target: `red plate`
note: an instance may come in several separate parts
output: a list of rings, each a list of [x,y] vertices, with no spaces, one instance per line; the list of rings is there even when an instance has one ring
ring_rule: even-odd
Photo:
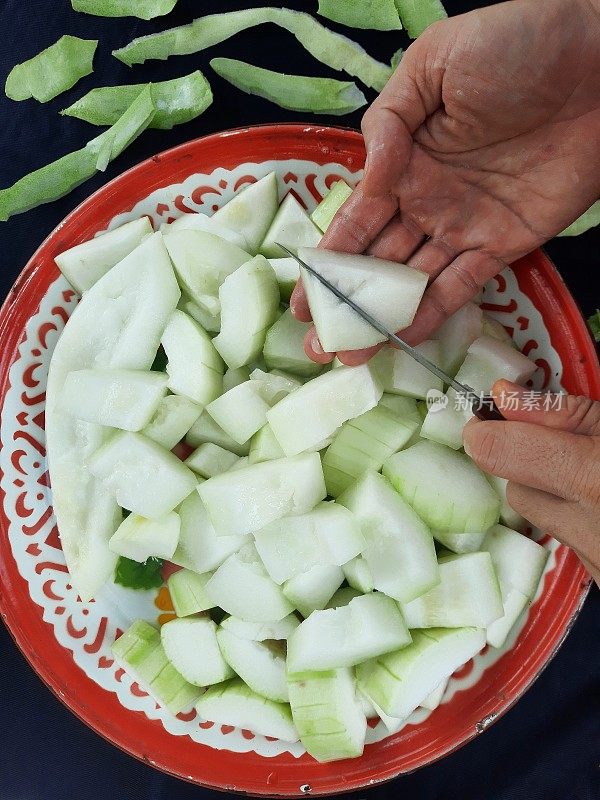
[[[513,648],[485,671],[484,676],[470,688],[458,692],[419,725],[409,725],[397,735],[368,746],[360,759],[321,765],[305,755],[297,759],[288,754],[271,757],[213,749],[167,732],[159,721],[123,707],[114,693],[102,689],[74,663],[71,652],[57,642],[52,626],[42,620],[42,610],[30,597],[27,583],[18,572],[8,539],[8,522],[4,507],[0,517],[0,611],[16,642],[39,676],[80,719],[117,746],[165,772],[205,786],[260,795],[334,794],[376,784],[435,761],[473,738],[515,703],[549,661],[565,637],[585,597],[590,580],[574,554],[563,546],[556,551],[556,567],[546,574],[544,588]],[[335,162],[355,172],[365,161],[361,134],[348,130],[296,125],[279,125],[243,129],[209,136],[158,155],[120,176],[83,203],[47,238],[20,275],[0,313],[0,332],[3,344],[0,365],[0,390],[3,401],[9,386],[9,373],[26,325],[57,273],[52,257],[104,228],[116,213],[127,211],[157,188],[181,181],[194,172],[208,173],[219,167],[231,169],[242,163],[301,158],[320,164]],[[569,392],[600,398],[600,374],[595,349],[580,313],[554,266],[540,250],[519,261],[515,268],[519,286],[541,314],[552,343],[563,364],[562,386]]]

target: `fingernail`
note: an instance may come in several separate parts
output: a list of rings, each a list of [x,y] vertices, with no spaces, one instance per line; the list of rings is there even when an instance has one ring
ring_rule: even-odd
[[[324,355],[325,353],[324,349],[323,349],[317,336],[313,336],[311,344],[313,351],[316,355]]]

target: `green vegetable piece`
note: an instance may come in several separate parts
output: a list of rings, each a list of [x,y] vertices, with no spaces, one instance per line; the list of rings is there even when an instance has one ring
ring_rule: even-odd
[[[600,200],[597,200],[589,209],[558,235],[559,236],[577,236],[596,226],[600,225]]]
[[[596,342],[600,342],[600,309],[597,309],[595,313],[588,318],[588,325]]]
[[[225,58],[214,58],[210,63],[217,74],[241,90],[267,99],[283,108],[299,111],[340,115],[353,112],[367,103],[364,95],[353,82],[343,82],[333,79],[284,74],[261,68],[238,60]]]
[[[446,18],[448,16],[442,4],[441,0],[395,0],[396,6],[401,20],[404,27],[407,31],[410,38],[415,39],[427,28],[436,21]]]
[[[324,234],[326,232],[337,212],[352,193],[351,187],[343,180],[339,180],[334,184],[329,192],[323,198],[310,216],[311,219]]]
[[[120,556],[115,569],[115,583],[119,584],[127,588],[146,590],[160,587],[163,583],[161,571],[163,564],[163,560],[153,557],[148,558],[145,564]]]
[[[152,84],[139,84],[101,87],[92,90],[67,108],[63,110],[61,114],[78,118],[95,125],[113,125],[147,85],[151,87],[152,97],[156,106],[156,112],[149,127],[159,129],[170,129],[174,126],[188,122],[199,116],[212,104],[213,96],[209,83],[200,71],[196,71],[186,76]]]
[[[336,70],[344,71],[362,81],[365,85],[380,91],[393,72],[390,66],[377,61],[367,54],[361,46],[347,38],[326,28],[308,14],[284,8],[263,7],[201,17],[186,25],[135,39],[123,48],[113,51],[113,55],[127,65],[140,64],[150,59],[165,60],[171,56],[193,54],[224,41],[238,33],[251,27],[270,22],[291,32],[303,47],[322,63]]]
[[[0,221],[6,221],[12,216],[57,199],[67,194],[98,171],[103,169],[107,163],[117,157],[150,123],[156,110],[149,88],[145,88],[119,119],[116,124],[91,141],[83,148],[68,154],[54,162],[28,174],[6,189],[0,189]]]
[[[346,0],[342,2],[338,0],[319,0],[318,13],[323,17],[350,27],[375,30],[400,30],[402,26],[394,0]]]
[[[5,93],[11,99],[18,101],[34,98],[41,102],[47,102],[75,85],[79,79],[93,72],[93,60],[98,40],[87,40],[65,34],[55,43],[32,58],[13,67],[6,80]]]
[[[72,7],[75,11],[92,15],[106,17],[126,17],[130,16],[148,20],[171,13],[178,0],[71,0]]]

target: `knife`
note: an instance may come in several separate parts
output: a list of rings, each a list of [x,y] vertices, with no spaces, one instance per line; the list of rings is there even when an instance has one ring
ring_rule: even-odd
[[[412,357],[416,361],[470,402],[473,414],[479,419],[485,421],[496,421],[505,419],[490,395],[480,395],[471,387],[456,380],[441,369],[416,349],[388,330],[385,326],[347,296],[322,275],[282,244],[276,243],[283,250],[294,259],[332,293],[351,308],[368,323],[383,335],[395,346]]]

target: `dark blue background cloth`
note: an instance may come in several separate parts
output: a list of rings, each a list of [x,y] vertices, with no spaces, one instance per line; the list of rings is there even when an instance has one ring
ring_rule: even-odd
[[[36,247],[63,217],[94,190],[135,163],[162,150],[204,134],[235,126],[280,121],[315,121],[315,117],[282,110],[264,100],[243,94],[212,73],[207,61],[216,55],[238,58],[270,68],[293,73],[343,77],[316,63],[290,35],[269,25],[253,29],[200,54],[128,69],[109,54],[136,36],[191,21],[197,15],[266,4],[252,1],[180,0],[173,14],[148,22],[133,19],[109,20],[74,13],[68,0],[0,0],[0,78],[1,84],[14,64],[31,57],[66,33],[100,40],[93,73],[68,92],[44,106],[33,100],[17,103],[0,96],[0,186],[7,186],[27,172],[85,144],[98,130],[57,112],[95,86],[161,80],[203,69],[214,89],[215,103],[203,117],[171,131],[147,131],[105,171],[63,199],[0,224],[0,293],[4,296]],[[367,793],[370,799],[401,796],[411,800],[587,800],[600,799],[600,593],[594,588],[565,644],[531,689],[508,714],[467,747],[431,766]],[[0,800],[188,800],[207,800],[218,795],[161,774],[117,750],[80,722],[45,688],[17,650],[5,629],[0,625]],[[600,302],[597,277],[600,237],[597,231],[572,240],[554,240],[547,248],[587,316]],[[358,41],[381,60],[387,60],[400,44],[409,44],[404,34],[349,31],[331,24]],[[317,121],[359,127],[361,113],[343,117],[321,118]],[[451,15],[476,6],[469,0],[446,2]],[[286,2],[295,9],[315,11],[317,2]]]

